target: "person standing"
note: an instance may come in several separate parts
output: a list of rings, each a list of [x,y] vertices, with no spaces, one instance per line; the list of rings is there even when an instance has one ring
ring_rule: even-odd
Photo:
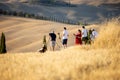
[[[93,38],[92,31],[93,30],[89,29],[88,34],[88,44],[91,44],[92,38]]]
[[[53,52],[55,50],[56,38],[56,33],[55,35],[54,31],[51,33],[49,33],[50,39],[50,47],[51,45]]]
[[[62,40],[62,43],[64,48],[67,48],[68,37],[69,35],[68,36],[68,32],[65,26],[64,28]]]
[[[79,29],[77,34],[73,34],[75,37],[75,44],[78,45],[82,45],[82,43],[81,36],[82,38],[81,29],[80,31]]]
[[[85,29],[85,26],[82,26],[82,41],[85,45],[86,44],[88,39],[87,36],[87,29]]]
[[[92,30],[93,40],[98,36],[98,35],[97,31],[94,29]]]

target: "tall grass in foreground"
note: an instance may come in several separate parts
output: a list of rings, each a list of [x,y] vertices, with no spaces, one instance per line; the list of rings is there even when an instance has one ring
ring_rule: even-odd
[[[96,40],[94,44],[94,47],[99,48],[113,48],[120,49],[120,21],[118,19],[117,17],[117,19],[113,19],[110,21],[103,24],[100,29],[99,36]]]
[[[99,36],[96,40],[93,45],[89,46],[78,46],[70,47],[66,49],[60,51],[52,52],[49,51],[44,54],[34,53],[23,54],[19,53],[15,54],[8,54],[0,55],[0,80],[120,80],[120,49],[119,43],[120,45],[120,30],[118,21],[115,20],[111,22],[106,23],[108,24],[106,25],[100,25],[102,26],[100,31]]]

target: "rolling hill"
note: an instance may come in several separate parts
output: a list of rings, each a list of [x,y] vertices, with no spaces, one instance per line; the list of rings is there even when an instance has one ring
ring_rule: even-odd
[[[99,35],[94,42],[90,45],[88,45],[74,46],[74,38],[73,33],[76,33],[78,29],[82,29],[80,25],[72,25],[53,22],[41,20],[32,19],[28,18],[23,18],[11,16],[8,16],[0,15],[0,35],[3,31],[5,33],[6,39],[7,51],[9,52],[6,54],[0,54],[0,80],[120,80],[120,24],[120,17],[108,21],[98,25],[91,25],[87,26],[86,25],[87,29],[94,28],[98,31],[99,31]],[[57,6],[36,4],[22,3],[26,0],[0,0],[0,10],[3,9],[9,11],[19,11],[50,17],[55,17],[61,20],[66,19],[64,20],[69,19],[72,21],[77,21],[91,23],[100,23],[100,22],[113,17],[119,16],[120,13],[119,0],[114,1],[112,0],[101,0],[97,1],[89,0],[71,0],[73,4],[74,4],[78,3],[76,7],[61,6]],[[57,41],[56,50],[57,51],[50,51],[49,40],[48,42],[49,38],[48,34],[52,31],[54,30],[56,34],[58,33],[62,34],[63,28],[63,27],[67,27],[69,34],[68,48],[64,49],[63,49],[61,44],[61,40],[59,40],[57,35]],[[49,49],[46,53],[42,54],[38,53],[37,50],[42,47],[42,43],[43,37],[45,34],[47,37],[48,45],[48,49]],[[103,4],[102,3],[106,2],[107,3]]]
[[[69,43],[69,46],[74,44],[74,38],[73,33],[78,31],[76,30],[81,27],[79,26],[78,26],[63,24],[54,22],[39,20],[30,19],[24,18],[14,17],[4,16],[0,16],[0,33],[3,32],[5,33],[7,42],[7,48],[8,52],[35,52],[42,47],[43,36],[45,35],[47,36],[48,48],[49,48],[48,35],[51,31],[55,30],[56,35],[58,32],[61,33],[62,33],[63,29],[63,27],[67,27],[70,33],[70,37],[71,36],[68,45]],[[63,46],[61,44],[61,42],[57,37],[57,42],[59,44],[55,47],[59,50],[59,46]]]
[[[54,4],[48,5],[38,3],[38,2],[29,4],[29,3],[30,2],[26,3],[21,2],[22,0],[16,2],[16,0],[7,0],[5,3],[5,1],[0,3],[0,9],[6,10],[9,11],[13,11],[29,13],[33,14],[47,17],[51,17],[56,18],[61,21],[64,20],[69,20],[73,22],[92,23],[98,23],[102,22],[107,19],[109,19],[113,17],[119,16],[120,14],[120,9],[119,2],[120,4],[119,0],[115,1],[111,0],[104,1],[100,0],[101,1],[96,1],[90,0],[92,1],[84,0],[75,0],[71,1],[71,4],[74,4],[77,6],[71,7],[67,6],[58,6]],[[108,6],[108,4],[111,5],[115,5],[113,6]],[[78,4],[75,3],[80,3]],[[62,5],[62,3],[60,4]],[[56,3],[57,5],[57,2]]]
[[[11,47],[11,52],[10,52],[6,54],[0,54],[0,80],[119,80],[120,78],[120,49],[120,28],[119,26],[120,24],[118,19],[113,19],[113,20],[109,22],[105,22],[104,24],[98,25],[99,27],[99,35],[97,39],[95,40],[93,44],[89,45],[76,46],[68,47],[67,49],[63,49],[59,51],[51,52],[53,51],[47,51],[46,53],[42,54],[41,54],[37,52],[29,52],[25,53],[23,49],[25,49],[31,51],[39,46],[40,39],[41,41],[42,34],[48,32],[45,26],[49,26],[48,29],[49,31],[53,26],[57,26],[56,32],[57,31],[62,31],[63,27],[60,26],[67,26],[70,32],[71,33],[77,30],[79,28],[78,27],[57,23],[46,21],[40,21],[20,18],[4,16],[0,16],[0,33],[2,29],[5,33],[7,38],[7,44],[10,50]],[[29,43],[31,44],[27,44],[27,42]],[[22,52],[17,52],[20,51]]]
[[[75,4],[92,4],[92,5],[102,4],[102,3],[120,3],[120,1],[118,0],[115,1],[114,0],[107,0],[107,1],[104,1],[104,0],[98,0],[98,1],[95,1],[95,0],[70,0],[70,2]],[[0,2],[26,2],[26,1],[30,1],[30,0],[1,0]],[[61,0],[61,1],[69,2],[69,0]],[[43,0],[33,0],[33,1],[43,1]],[[44,1],[50,1],[50,0],[44,0]],[[60,1],[60,0],[54,0],[54,1]],[[32,0],[31,0],[32,1]]]

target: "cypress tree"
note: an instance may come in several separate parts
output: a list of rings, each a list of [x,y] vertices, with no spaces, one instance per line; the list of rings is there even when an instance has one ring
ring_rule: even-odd
[[[0,45],[0,53],[7,53],[6,46],[6,42],[5,44],[6,41],[4,33],[2,32]]]
[[[3,10],[1,8],[0,10],[0,14],[3,14]]]
[[[43,44],[47,51],[47,44],[46,39],[46,35],[44,35],[43,40]]]

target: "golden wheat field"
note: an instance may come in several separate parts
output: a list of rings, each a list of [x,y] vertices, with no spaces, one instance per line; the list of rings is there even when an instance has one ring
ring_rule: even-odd
[[[49,47],[49,38],[48,40],[49,33],[53,31],[54,30],[56,34],[58,33],[62,33],[63,29],[63,27],[67,27],[67,28],[70,33],[69,42],[68,41],[68,46],[70,46],[74,44],[74,38],[73,33],[75,33],[78,31],[76,30],[80,28],[80,26],[70,25],[53,22],[40,20],[37,20],[29,19],[14,17],[4,16],[0,16],[0,35],[2,31],[3,32],[4,32],[6,36],[7,51],[10,53],[11,52],[15,52],[13,53],[18,52],[16,53],[23,52],[34,52],[38,50],[38,49],[42,47],[43,40],[43,36],[46,35],[47,37],[48,49]],[[59,46],[61,46],[60,42],[61,42],[58,38],[58,34],[57,36],[57,44],[58,42]],[[59,48],[57,45],[56,47],[57,51]]]
[[[0,54],[0,80],[120,80],[120,24],[118,19],[113,19],[112,21],[106,22],[102,24],[98,25],[97,29],[99,29],[99,34],[98,38],[94,41],[94,43],[90,45],[74,46],[69,47],[66,49],[62,49],[54,52],[50,51],[45,52],[47,53],[41,54],[33,50],[33,52],[29,52],[23,53],[22,51],[18,53],[17,52],[18,49],[13,50],[13,53],[12,50],[8,53],[6,54]],[[73,26],[69,25],[70,26],[69,30],[71,30],[71,34],[72,36],[72,31],[74,32],[79,28],[77,27],[71,27]],[[31,25],[36,23],[38,24],[36,21],[33,23],[32,22],[35,20],[31,20]],[[57,25],[59,23],[55,23],[53,21],[52,24]],[[33,44],[33,46],[34,46],[39,43],[37,42]],[[9,29],[7,28],[12,29],[8,27],[7,26],[6,31]],[[50,21],[45,24],[50,23],[50,24],[52,23]],[[31,45],[28,45],[28,47],[31,46],[32,48],[32,43]],[[25,33],[27,31],[27,27],[26,25],[26,29]],[[59,24],[60,25],[66,26],[63,24]],[[62,30],[63,27],[59,29],[62,31]],[[16,32],[18,35],[18,33],[21,34],[22,33]],[[71,42],[71,46],[73,44],[75,44]],[[12,26],[15,26],[13,23]],[[91,26],[87,27],[90,28],[91,28]],[[25,45],[24,48],[27,48]],[[39,22],[38,20],[39,24],[40,24],[42,24]],[[11,32],[12,36],[15,36],[12,34]],[[10,34],[11,40],[12,38]],[[18,20],[17,18],[16,22]],[[25,34],[28,35],[28,33]],[[7,45],[9,43],[8,41]],[[72,40],[74,39],[69,39]],[[15,44],[18,45],[20,44]]]

